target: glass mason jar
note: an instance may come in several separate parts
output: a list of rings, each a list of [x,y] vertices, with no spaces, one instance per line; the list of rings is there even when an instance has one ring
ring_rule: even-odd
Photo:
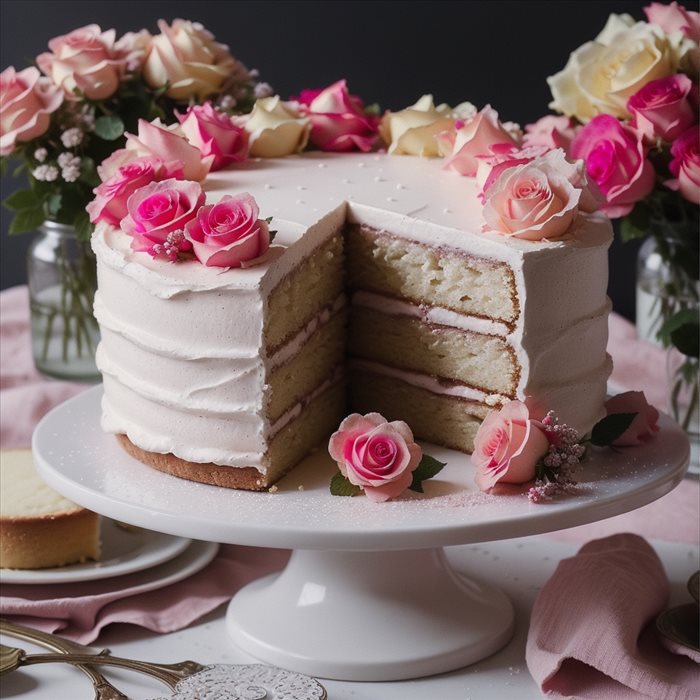
[[[696,283],[687,278],[674,280],[671,270],[662,257],[653,238],[648,238],[640,249],[638,258],[636,300],[637,330],[640,338],[662,345],[656,334],[665,320],[678,311],[692,311],[696,317],[700,312],[698,300],[700,293]],[[685,355],[674,347],[669,347],[667,353],[666,373],[667,387],[667,405],[662,408],[687,432],[691,445],[691,472],[700,474],[700,365],[698,358]],[[673,290],[681,290],[680,294],[674,294]]]
[[[96,288],[96,264],[89,242],[78,240],[74,227],[46,220],[39,228],[39,233],[28,250],[28,280],[31,314],[31,327],[33,358],[38,371],[51,377],[75,381],[99,381],[100,375],[95,364],[95,352],[99,337],[99,329],[93,314],[93,301]]]

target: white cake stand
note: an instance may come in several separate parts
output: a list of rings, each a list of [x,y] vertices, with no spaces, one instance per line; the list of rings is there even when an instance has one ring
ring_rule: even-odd
[[[113,436],[102,433],[99,423],[101,387],[96,387],[60,405],[43,419],[34,432],[33,447],[37,469],[52,487],[81,505],[118,520],[165,533],[219,542],[294,549],[289,565],[280,573],[249,584],[232,599],[227,616],[229,634],[243,650],[269,663],[314,676],[343,680],[381,681],[420,677],[459,668],[492,654],[507,643],[513,632],[513,608],[503,593],[451,569],[442,547],[543,533],[596,521],[640,507],[664,495],[681,481],[688,463],[690,446],[682,430],[665,416],[656,439],[645,447],[598,451],[580,472],[580,493],[542,505],[530,504],[524,495],[490,496],[475,490],[469,458],[460,453],[428,445],[424,451],[449,464],[437,478],[426,483],[426,495],[375,505],[363,497],[342,498],[329,495],[328,485],[335,468],[323,450],[317,453],[279,483],[276,493],[254,493],[228,490],[182,480],[152,470],[124,453]]]

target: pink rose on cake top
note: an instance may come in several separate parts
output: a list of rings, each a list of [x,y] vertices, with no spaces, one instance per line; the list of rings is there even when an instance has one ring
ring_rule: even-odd
[[[173,178],[182,180],[184,177],[182,161],[177,160],[166,162],[154,156],[143,156],[134,160],[128,161],[119,167],[116,173],[94,189],[95,199],[87,205],[86,209],[92,223],[103,221],[111,225],[119,226],[122,219],[128,214],[127,203],[131,195],[139,189],[150,183]]]
[[[209,101],[200,106],[196,105],[189,108],[186,114],[177,116],[180,123],[180,129],[191,145],[198,148],[203,157],[213,157],[210,170],[215,171],[223,168],[233,163],[245,160],[248,154],[248,135],[245,129],[236,123],[234,118],[215,108]]]
[[[0,156],[11,155],[16,143],[30,141],[44,134],[49,127],[51,114],[59,108],[64,99],[62,91],[47,78],[41,77],[37,68],[29,67],[17,73],[13,67],[8,67],[0,73]]]
[[[523,144],[526,146],[544,146],[550,149],[561,148],[568,152],[571,142],[576,134],[576,129],[572,120],[565,116],[546,115],[533,124],[529,124],[525,126],[525,132],[523,136]]]
[[[340,80],[324,89],[316,90],[303,90],[298,97],[290,98],[300,103],[299,112],[309,118],[311,125],[310,139],[312,144],[323,151],[334,151],[338,152],[355,150],[370,151],[376,141],[379,120],[377,116],[366,113],[362,100],[357,96],[349,94],[345,80]]]
[[[270,243],[270,233],[267,221],[260,219],[258,205],[254,198],[248,192],[235,196],[224,196],[217,204],[203,206],[196,212],[196,217],[185,226],[185,237],[191,244],[195,255],[200,262],[207,266],[231,268],[241,267],[243,263],[257,259],[268,250]]]

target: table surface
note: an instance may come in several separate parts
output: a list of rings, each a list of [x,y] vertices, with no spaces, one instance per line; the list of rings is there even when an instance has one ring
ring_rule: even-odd
[[[523,700],[542,697],[525,664],[525,646],[529,616],[537,593],[554,571],[559,561],[575,554],[580,545],[558,541],[548,534],[517,539],[447,548],[447,554],[455,568],[478,572],[482,579],[500,586],[512,599],[516,615],[516,631],[513,639],[503,650],[479,663],[451,673],[418,680],[387,683],[356,683],[322,680],[330,700],[423,700],[436,697],[442,700],[497,699],[516,697]],[[226,607],[222,606],[189,628],[171,634],[157,635],[132,626],[116,625],[107,629],[99,639],[99,645],[108,647],[117,655],[161,662],[174,662],[189,658],[205,663],[255,663],[254,659],[237,650],[226,635],[224,620]],[[33,700],[80,700],[94,697],[88,679],[67,664],[28,667],[2,679],[0,697]],[[671,584],[671,605],[687,602],[686,580],[699,566],[700,551],[697,544],[650,540],[663,563]],[[118,670],[104,672],[121,690],[135,700],[169,696],[168,689],[147,677]],[[3,642],[37,652],[42,651],[28,643],[3,637]]]

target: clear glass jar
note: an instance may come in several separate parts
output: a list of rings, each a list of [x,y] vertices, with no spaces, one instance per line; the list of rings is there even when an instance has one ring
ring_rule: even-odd
[[[639,337],[650,342],[661,345],[657,337],[657,333],[661,325],[661,300],[665,293],[665,289],[669,279],[669,271],[657,249],[656,241],[652,238],[646,238],[639,251],[637,261],[636,302],[636,326]]]
[[[96,285],[96,264],[89,242],[78,240],[73,226],[47,221],[39,227],[39,233],[28,250],[28,282],[30,299],[33,358],[38,371],[51,377],[75,381],[99,381],[100,375],[95,364],[95,352],[99,338],[99,329],[93,314],[93,302]]]

